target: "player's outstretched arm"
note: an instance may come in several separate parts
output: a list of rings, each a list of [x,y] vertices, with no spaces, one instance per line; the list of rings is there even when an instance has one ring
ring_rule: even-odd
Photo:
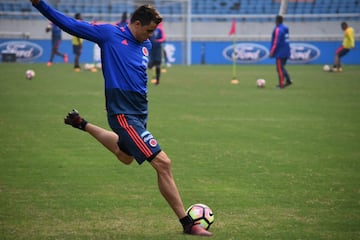
[[[33,5],[41,14],[47,18],[56,25],[66,32],[72,35],[85,39],[98,43],[102,41],[106,36],[100,28],[90,24],[84,21],[79,21],[73,18],[68,16],[61,12],[55,9],[44,1],[42,0],[29,0]]]

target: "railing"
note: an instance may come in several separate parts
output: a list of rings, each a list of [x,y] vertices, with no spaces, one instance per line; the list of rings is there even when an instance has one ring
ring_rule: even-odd
[[[1,38],[18,39],[29,39],[30,37],[30,33],[28,32],[20,32],[0,31],[0,40]]]

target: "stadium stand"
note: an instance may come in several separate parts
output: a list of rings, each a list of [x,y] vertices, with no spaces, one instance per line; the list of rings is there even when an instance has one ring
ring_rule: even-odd
[[[123,12],[131,13],[139,4],[150,3],[155,5],[164,17],[166,26],[168,30],[170,39],[183,38],[189,18],[192,24],[192,36],[197,39],[201,38],[224,39],[228,34],[227,26],[234,19],[242,25],[237,34],[245,39],[249,38],[268,39],[268,29],[272,29],[274,22],[274,16],[279,13],[280,4],[281,0],[194,0],[190,1],[191,16],[188,15],[187,0],[76,0],[46,0],[52,5],[59,10],[71,16],[77,12],[81,12],[85,21],[117,22]],[[334,28],[334,24],[338,24],[342,21],[349,21],[356,29],[360,22],[360,0],[289,0],[285,16],[286,22],[291,25],[293,36],[306,36],[310,35],[314,38],[330,39],[329,35],[335,36],[339,31],[338,27]],[[17,31],[24,31],[16,21],[23,21],[22,27],[26,29],[32,28],[32,37],[40,38],[45,37],[40,30],[34,30],[36,24],[42,25],[40,20],[45,21],[44,17],[37,12],[27,0],[0,0],[0,7],[0,38],[2,32]],[[27,20],[38,20],[31,23]]]
[[[192,13],[196,19],[202,19],[195,15],[228,15],[237,14],[244,15],[277,14],[280,6],[280,0],[202,0],[194,1],[191,1],[191,9]],[[134,10],[134,1],[128,0],[104,0],[100,1],[96,0],[50,0],[49,2],[55,6],[60,11],[71,14],[71,13],[80,12],[84,15],[96,16],[97,15],[108,15],[112,18],[111,14],[118,14],[126,11],[130,13]],[[301,15],[306,14],[340,14],[349,13],[360,14],[360,0],[350,0],[346,1],[340,0],[290,0],[288,4],[287,14],[295,14],[300,16],[292,19],[296,20],[301,19]],[[20,18],[29,19],[29,13],[36,13],[29,3],[23,0],[4,0],[0,2],[0,18]],[[162,14],[180,14],[185,11],[184,6],[181,1],[153,0],[155,1],[145,1],[154,3],[158,8]],[[33,14],[32,18],[38,18],[38,14]],[[315,20],[322,20],[321,16]],[[114,19],[106,19],[109,20],[116,20]]]

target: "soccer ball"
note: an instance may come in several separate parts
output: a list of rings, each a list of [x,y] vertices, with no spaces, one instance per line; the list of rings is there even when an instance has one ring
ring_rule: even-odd
[[[35,73],[34,70],[29,69],[29,71],[28,69],[25,73],[26,78],[29,80],[30,80],[35,77]]]
[[[195,224],[199,224],[199,226],[207,230],[208,230],[213,223],[214,221],[214,215],[212,211],[208,206],[204,204],[199,203],[197,204],[191,205],[186,211],[189,217],[190,216],[191,217]]]
[[[328,65],[324,65],[323,67],[323,71],[327,71],[326,72],[330,71],[330,66]]]
[[[267,82],[263,79],[257,79],[256,82],[257,87],[260,88],[264,88],[266,83]]]

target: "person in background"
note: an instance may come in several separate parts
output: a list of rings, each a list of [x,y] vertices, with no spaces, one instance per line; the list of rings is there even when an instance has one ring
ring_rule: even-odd
[[[149,39],[163,18],[152,5],[143,5],[137,8],[133,14],[128,25],[121,27],[110,24],[93,25],[84,21],[78,21],[58,11],[42,0],[31,0],[34,7],[42,14],[70,34],[96,43],[100,46],[102,58],[107,118],[112,131],[100,127],[87,121],[75,110],[71,111],[64,119],[64,123],[86,132],[114,154],[118,160],[127,165],[131,164],[135,160],[140,165],[145,162],[149,163],[157,173],[157,184],[160,192],[178,218],[183,228],[183,232],[187,234],[205,236],[211,236],[212,233],[204,229],[187,214],[173,176],[171,160],[161,148],[156,139],[147,128],[148,113],[147,82],[148,78],[147,73],[148,58],[151,45]]]
[[[164,47],[165,45],[166,39],[166,35],[165,30],[163,24],[163,22],[161,22],[158,26],[158,27],[162,33],[162,38],[158,40],[158,41],[162,43],[162,53],[164,57],[164,62],[166,67],[171,67],[171,65],[168,59],[167,54],[167,53]],[[165,71],[166,73],[166,70],[164,67]]]
[[[348,54],[349,53],[351,49],[355,47],[355,36],[354,29],[347,24],[346,22],[341,22],[341,27],[344,32],[344,36],[342,44],[336,51],[335,54],[334,62],[332,70],[332,72],[341,72],[342,70],[341,62],[341,58]]]
[[[67,63],[68,63],[68,55],[60,52],[59,49],[60,43],[61,45],[62,36],[62,32],[60,28],[56,25],[51,22],[50,22],[44,31],[49,32],[51,31],[51,44],[52,46],[50,58],[47,64],[47,66],[52,66],[54,58],[57,55],[62,57],[64,62]]]
[[[290,57],[289,33],[289,28],[283,24],[283,17],[278,14],[275,18],[275,23],[276,25],[272,33],[272,37],[270,51],[270,57],[276,59],[276,66],[279,82],[278,88],[282,89],[292,84],[290,77],[285,67],[287,61]]]
[[[121,19],[117,22],[114,24],[120,27],[123,27],[128,24],[128,16],[126,11],[124,12],[123,13]]]
[[[78,72],[81,70],[79,60],[80,62],[80,58],[82,51],[83,43],[83,39],[76,36],[72,36],[72,42],[74,57],[74,71]],[[76,13],[75,15],[75,19],[80,20],[82,20],[81,14],[80,13]]]
[[[152,46],[152,48],[149,55],[149,59],[148,68],[151,69],[155,66],[155,80],[154,82],[157,86],[160,82],[161,69],[162,57],[162,53],[163,49],[162,46],[163,38],[163,34],[162,30],[158,26],[154,31],[150,39]]]

